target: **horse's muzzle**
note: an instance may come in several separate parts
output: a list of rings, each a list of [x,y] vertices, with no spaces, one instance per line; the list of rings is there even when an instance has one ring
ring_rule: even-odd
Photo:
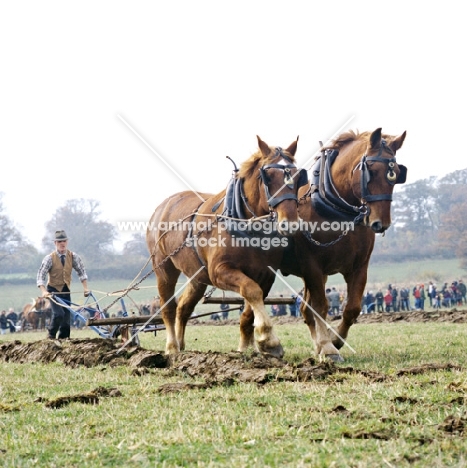
[[[371,223],[371,229],[376,233],[382,233],[386,231],[389,226],[384,226],[382,222],[380,221],[375,221]]]

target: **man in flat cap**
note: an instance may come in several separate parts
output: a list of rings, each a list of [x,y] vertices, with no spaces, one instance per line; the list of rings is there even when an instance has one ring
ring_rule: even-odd
[[[37,274],[37,285],[40,289],[43,297],[49,297],[53,294],[70,303],[71,301],[70,292],[72,269],[76,271],[84,289],[84,296],[87,297],[90,293],[87,283],[88,278],[81,258],[75,253],[67,249],[68,238],[64,230],[59,230],[55,232],[55,250],[44,258]],[[58,339],[65,339],[70,337],[70,310],[66,307],[60,305],[51,297],[52,315],[50,324],[48,328],[48,339],[56,339],[58,331]]]

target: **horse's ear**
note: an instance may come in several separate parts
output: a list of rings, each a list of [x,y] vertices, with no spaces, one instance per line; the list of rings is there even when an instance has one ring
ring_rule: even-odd
[[[405,139],[406,135],[406,131],[403,132],[403,133],[392,141],[391,141],[390,145],[389,145],[392,150],[394,153],[400,149]]]
[[[260,150],[264,157],[267,157],[271,152],[271,150],[267,144],[257,135],[258,145]]]
[[[290,145],[286,150],[288,152],[294,157],[297,150],[297,145],[299,138],[299,136],[298,135],[296,140],[291,144]]]
[[[32,298],[31,306],[32,304],[34,306],[36,302],[36,299],[34,298]]]
[[[382,128],[379,128],[372,132],[372,133],[370,137],[370,148],[375,149],[379,148],[381,144],[382,134]]]

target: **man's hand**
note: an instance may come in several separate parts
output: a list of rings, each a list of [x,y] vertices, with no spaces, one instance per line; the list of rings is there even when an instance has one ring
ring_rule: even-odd
[[[45,298],[49,298],[53,295],[51,293],[46,290],[42,291],[42,297]]]
[[[88,297],[91,293],[91,291],[89,290],[84,290],[84,297]]]

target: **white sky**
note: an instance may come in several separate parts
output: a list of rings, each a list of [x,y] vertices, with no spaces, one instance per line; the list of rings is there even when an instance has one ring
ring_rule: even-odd
[[[232,165],[224,156],[229,155],[239,164],[256,150],[256,134],[271,145],[286,147],[299,135],[298,163],[304,164],[317,152],[319,140],[328,141],[340,128],[364,131],[382,127],[385,133],[399,134],[407,129],[407,138],[397,160],[408,166],[408,182],[465,168],[463,156],[467,81],[465,60],[466,32],[462,2],[352,1],[316,2],[302,1],[157,1],[5,2],[0,3],[1,78],[0,97],[0,187],[9,216],[37,247],[45,233],[44,223],[70,198],[92,198],[101,202],[102,219],[114,223],[123,220],[147,221],[157,205],[166,197],[187,187],[125,124],[124,120],[189,184],[198,191],[220,192],[230,179]]]

